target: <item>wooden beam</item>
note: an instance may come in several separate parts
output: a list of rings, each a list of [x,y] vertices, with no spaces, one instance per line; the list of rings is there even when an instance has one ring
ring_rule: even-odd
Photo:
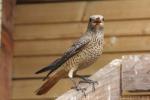
[[[127,56],[123,57],[122,68],[122,91],[123,96],[126,95],[126,96],[137,95],[150,95],[150,78],[149,80],[150,72],[150,55],[137,55],[133,56]]]
[[[10,100],[11,92],[11,75],[12,59],[12,47],[13,43],[12,38],[12,28],[13,28],[12,24],[13,12],[13,8],[15,4],[15,0],[3,0],[3,4],[2,17],[2,45],[0,49],[0,56],[1,54],[0,59],[0,100]]]

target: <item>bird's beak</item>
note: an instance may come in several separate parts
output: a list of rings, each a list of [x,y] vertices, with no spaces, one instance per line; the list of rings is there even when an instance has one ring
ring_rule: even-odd
[[[95,18],[97,19],[93,22],[97,24],[98,24],[102,23],[100,19],[101,18]]]

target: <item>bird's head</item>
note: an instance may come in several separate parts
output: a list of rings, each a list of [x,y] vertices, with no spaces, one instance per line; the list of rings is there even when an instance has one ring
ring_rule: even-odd
[[[104,23],[104,17],[101,15],[93,15],[89,17],[89,20],[88,29],[92,31],[97,31],[101,29],[103,29]]]

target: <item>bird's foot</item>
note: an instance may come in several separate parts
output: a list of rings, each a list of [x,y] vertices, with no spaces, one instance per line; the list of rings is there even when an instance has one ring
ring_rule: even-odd
[[[95,90],[95,85],[98,85],[98,82],[96,81],[94,81],[86,77],[82,77],[82,79],[83,80],[79,81],[79,84],[83,83],[87,83],[92,85],[92,90],[95,91],[96,89]]]
[[[86,98],[86,92],[85,94],[86,88],[82,88],[78,86],[75,86],[70,89],[75,89],[77,91],[81,91],[84,95]]]

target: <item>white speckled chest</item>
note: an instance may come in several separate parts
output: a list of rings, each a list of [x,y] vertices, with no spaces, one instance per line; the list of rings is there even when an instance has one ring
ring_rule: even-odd
[[[71,67],[69,69],[73,67],[74,68],[78,69],[82,69],[87,67],[94,63],[102,53],[103,49],[104,39],[104,37],[102,33],[101,35],[95,36],[92,37],[91,40],[87,46],[86,44],[86,47],[79,53],[70,59],[69,63],[72,63],[68,65],[72,65],[67,67]]]
[[[103,49],[103,46],[104,40],[103,36],[99,37],[93,37],[91,41],[87,46],[81,53],[80,55],[79,53],[80,57],[80,61],[78,66],[80,70],[81,69],[87,67],[94,63],[102,53]]]

